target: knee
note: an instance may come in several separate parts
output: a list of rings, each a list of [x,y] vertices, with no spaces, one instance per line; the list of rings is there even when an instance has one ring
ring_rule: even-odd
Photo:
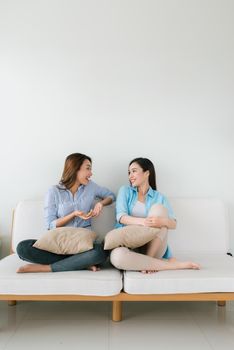
[[[24,240],[20,242],[19,242],[16,248],[16,251],[18,255],[21,259],[23,259],[27,258],[28,253],[29,249],[35,241],[31,240]]]
[[[20,242],[19,242],[16,248],[16,251],[19,257],[23,256],[25,255],[26,245],[26,241],[22,241]]]
[[[129,251],[128,248],[124,247],[119,247],[114,249],[113,249],[110,255],[110,260],[113,266],[117,268],[118,269],[124,269],[124,262],[125,258]]]
[[[154,204],[150,209],[148,216],[155,216],[168,217],[168,211],[166,207],[165,207],[161,204]]]

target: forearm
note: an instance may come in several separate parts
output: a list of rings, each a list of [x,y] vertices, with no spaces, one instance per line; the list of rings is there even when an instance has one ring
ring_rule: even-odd
[[[111,204],[113,200],[112,199],[111,197],[107,197],[103,199],[99,202],[104,206],[106,206]]]
[[[120,218],[119,222],[122,224],[127,225],[142,225],[143,227],[145,220],[145,218],[133,217],[134,216],[124,215]]]
[[[160,228],[160,229],[164,227],[168,229],[175,229],[176,227],[176,220],[166,217],[155,216],[150,216],[145,219],[144,225],[149,227]]]
[[[56,220],[56,227],[62,227],[64,226],[69,222],[75,217],[75,213],[73,212],[69,214]]]
[[[167,227],[169,229],[175,229],[177,224],[176,220],[175,219],[165,218],[164,221],[165,219],[164,223],[166,223],[161,226],[163,227]]]

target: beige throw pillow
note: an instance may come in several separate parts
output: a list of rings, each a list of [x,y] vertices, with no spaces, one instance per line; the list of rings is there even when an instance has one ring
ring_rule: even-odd
[[[154,228],[136,225],[129,225],[124,227],[115,229],[107,233],[105,240],[104,249],[107,250],[122,246],[127,247],[133,249],[142,246],[150,241],[155,238],[158,233],[160,232],[160,228]]]
[[[47,231],[43,236],[34,243],[34,247],[54,253],[59,254],[75,254],[87,251],[93,248],[93,242],[96,238],[96,234],[92,231],[85,228],[66,227],[57,228],[52,230]]]

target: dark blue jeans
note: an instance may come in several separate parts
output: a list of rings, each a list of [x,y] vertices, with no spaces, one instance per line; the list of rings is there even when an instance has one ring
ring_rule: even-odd
[[[85,252],[72,255],[60,255],[43,250],[33,247],[33,244],[37,241],[31,239],[29,240],[25,240],[20,242],[17,247],[17,253],[21,259],[32,263],[50,265],[53,272],[65,271],[82,270],[87,268],[90,266],[104,263],[108,256],[108,252],[103,249],[103,243],[94,242],[93,249]]]

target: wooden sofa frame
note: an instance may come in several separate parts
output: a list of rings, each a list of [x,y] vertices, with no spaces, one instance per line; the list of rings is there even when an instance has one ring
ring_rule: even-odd
[[[225,306],[227,300],[234,300],[234,293],[223,293],[225,292],[217,293],[200,293],[178,294],[136,294],[130,294],[122,292],[117,295],[105,297],[95,296],[69,295],[0,295],[0,300],[8,301],[8,305],[12,306],[16,305],[17,301],[112,301],[112,320],[117,322],[122,320],[122,302],[125,301],[167,301],[216,301],[219,306]]]

